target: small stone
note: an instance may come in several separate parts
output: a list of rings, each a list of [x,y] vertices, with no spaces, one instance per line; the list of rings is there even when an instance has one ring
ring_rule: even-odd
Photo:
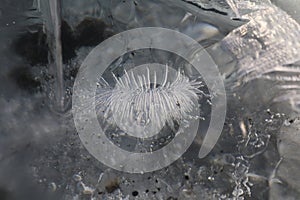
[[[84,186],[83,194],[90,195],[92,195],[94,191],[92,188],[86,186],[85,188]]]
[[[82,177],[80,175],[76,174],[73,176],[73,179],[78,182],[81,181],[82,181]]]
[[[57,185],[53,182],[52,181],[49,185],[49,187],[50,191],[55,192],[57,189]]]

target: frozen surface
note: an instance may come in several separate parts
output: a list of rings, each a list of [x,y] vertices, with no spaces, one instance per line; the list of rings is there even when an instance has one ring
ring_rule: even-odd
[[[48,52],[52,45],[47,45],[47,38],[41,25],[45,20],[36,8],[37,2],[28,1],[0,0],[0,64],[1,68],[0,125],[0,199],[9,200],[18,199],[64,199],[68,200],[85,199],[256,199],[296,199],[299,195],[299,172],[300,156],[297,150],[299,146],[299,63],[299,19],[295,18],[297,14],[291,14],[294,19],[277,7],[267,1],[230,1],[234,7],[230,7],[226,1],[168,1],[159,0],[149,1],[62,1],[62,57],[66,98],[71,95],[72,85],[78,68],[91,49],[112,34],[135,27],[148,26],[159,26],[181,31],[194,38],[209,51],[218,65],[227,85],[228,99],[228,109],[225,126],[221,137],[213,151],[204,160],[196,158],[204,135],[199,134],[193,144],[183,157],[168,167],[155,172],[143,174],[129,174],[118,172],[108,168],[92,157],[83,146],[74,127],[71,112],[60,114],[53,112],[52,107],[54,77],[49,65]],[[203,113],[209,113],[209,104],[204,104]],[[294,12],[291,6],[286,6],[288,13]],[[273,1],[278,5],[286,5],[281,1]],[[157,56],[154,51],[153,57]]]

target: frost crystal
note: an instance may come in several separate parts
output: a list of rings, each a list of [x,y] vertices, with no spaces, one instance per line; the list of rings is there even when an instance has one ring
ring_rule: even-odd
[[[105,80],[96,99],[96,104],[101,106],[104,118],[107,119],[111,116],[120,128],[127,133],[136,134],[137,131],[145,137],[151,136],[155,134],[166,124],[173,128],[174,128],[174,122],[178,123],[189,116],[189,113],[193,111],[194,106],[198,103],[199,94],[200,92],[201,82],[194,80],[190,81],[189,78],[184,75],[179,71],[177,71],[177,77],[172,81],[168,81],[168,66],[166,66],[165,72],[163,80],[159,81],[157,79],[157,71],[150,72],[149,68],[146,69],[146,73],[141,75],[135,75],[132,71],[130,72],[125,71],[123,76],[118,78],[113,74],[114,79],[116,83],[113,89]]]

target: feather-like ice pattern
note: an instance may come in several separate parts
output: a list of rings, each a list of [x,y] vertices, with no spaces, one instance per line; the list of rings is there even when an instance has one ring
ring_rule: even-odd
[[[265,78],[273,80],[281,80],[283,85],[292,85],[299,84],[299,80],[300,66],[291,66],[291,64],[298,62],[300,59],[300,25],[286,13],[272,4],[267,0],[263,1],[253,0],[227,0],[228,4],[237,12],[236,16],[250,21],[234,30],[225,37],[222,42],[222,47],[232,53],[237,61],[237,70],[231,75],[230,84],[234,83],[234,87],[241,85],[258,78]],[[295,92],[295,94],[287,98],[292,101],[299,99],[299,92]]]
[[[116,83],[114,87],[109,86],[102,78],[102,86],[99,93],[95,99],[97,105],[100,105],[104,118],[108,120],[111,112],[112,113],[114,122],[119,121],[118,125],[124,125],[120,128],[127,132],[142,132],[145,137],[150,134],[146,130],[154,131],[152,130],[158,131],[166,124],[173,128],[174,128],[174,121],[180,122],[182,120],[187,118],[190,113],[194,108],[196,102],[197,104],[200,92],[201,82],[195,80],[191,80],[180,72],[178,70],[176,78],[172,81],[168,81],[168,67],[166,66],[164,78],[158,82],[157,78],[156,71],[151,72],[147,67],[146,73],[140,75],[136,75],[132,72],[126,72],[125,70],[123,77],[117,77],[113,74],[114,79]],[[148,125],[153,128],[148,129],[144,128]]]

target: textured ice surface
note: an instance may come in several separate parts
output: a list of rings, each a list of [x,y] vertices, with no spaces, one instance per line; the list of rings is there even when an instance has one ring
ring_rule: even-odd
[[[293,19],[286,13],[268,2],[262,3],[258,3],[247,1],[229,1],[236,9],[236,16],[249,20],[246,24],[236,29],[226,36],[222,43],[223,47],[231,52],[237,58],[237,70],[233,71],[231,78],[237,81],[237,85],[243,85],[250,81],[256,81],[259,79],[267,79],[278,85],[277,94],[271,101],[279,102],[288,101],[292,111],[296,112],[296,117],[286,121],[278,136],[278,148],[281,158],[277,166],[274,171],[274,175],[270,185],[270,199],[281,199],[283,198],[296,199],[299,194],[299,156],[295,148],[299,148],[299,139],[300,132],[298,119],[299,113],[299,99],[300,95],[299,78],[300,70],[299,66],[300,54],[300,27],[297,21]],[[266,90],[268,87],[262,87]],[[248,9],[252,7],[254,10]]]
[[[277,87],[282,88],[283,94],[274,99],[274,101],[289,101],[293,108],[298,110],[299,98],[299,77],[300,69],[297,63],[300,59],[299,53],[300,51],[300,25],[285,12],[268,2],[242,1],[230,1],[237,9],[237,16],[243,19],[250,20],[226,36],[222,42],[222,46],[233,54],[237,60],[237,68],[232,73],[233,81],[238,85],[242,85],[254,79],[267,79],[276,82],[280,82]]]
[[[296,199],[299,195],[298,162],[299,157],[297,153],[299,124],[296,118],[289,118],[279,132],[281,125],[286,116],[279,112],[273,110],[272,104],[264,104],[263,94],[269,94],[276,82],[269,84],[258,81],[251,81],[246,89],[229,96],[228,113],[222,136],[211,154],[203,160],[196,159],[202,140],[201,134],[185,155],[171,166],[156,172],[136,175],[126,174],[109,169],[93,158],[83,146],[73,125],[70,113],[58,116],[49,111],[45,89],[53,78],[48,75],[47,58],[43,53],[45,48],[43,32],[25,25],[32,24],[21,15],[30,5],[20,1],[10,0],[1,5],[1,75],[1,99],[0,170],[0,199],[38,199],[65,199],[69,200],[84,199],[231,199],[280,199],[287,197]],[[179,30],[191,35],[207,48],[212,48],[212,44],[218,43],[228,34],[223,43],[238,62],[237,68],[233,68],[229,82],[236,79],[246,82],[254,77],[269,75],[274,80],[276,76],[267,72],[274,69],[297,70],[296,66],[282,66],[292,61],[291,57],[298,46],[297,41],[297,24],[282,11],[270,4],[245,1],[248,9],[244,12],[240,4],[235,5],[244,21],[232,20],[236,15],[224,1],[197,1],[202,8],[179,1],[156,1],[116,1],[110,4],[106,1],[63,1],[63,17],[69,26],[63,23],[63,47],[68,47],[69,51],[63,51],[63,56],[69,53],[65,61],[65,80],[71,85],[79,65],[91,49],[105,38],[105,28],[118,32],[129,28],[143,26],[161,26]],[[289,82],[281,86],[298,88],[298,81]],[[221,64],[228,58],[220,51],[219,58]],[[279,72],[281,79],[291,78],[290,74]],[[14,48],[12,42],[21,37],[22,42]],[[283,89],[283,98],[291,99],[296,95],[286,95]],[[274,27],[264,29],[266,21]],[[95,18],[104,18],[107,27],[101,22]],[[21,32],[30,36],[22,37]],[[273,69],[269,62],[276,64]],[[209,101],[203,108],[209,107]],[[125,16],[123,10],[130,14]],[[262,43],[268,47],[264,50]],[[27,53],[32,49],[34,54]],[[251,66],[246,65],[250,61]]]

